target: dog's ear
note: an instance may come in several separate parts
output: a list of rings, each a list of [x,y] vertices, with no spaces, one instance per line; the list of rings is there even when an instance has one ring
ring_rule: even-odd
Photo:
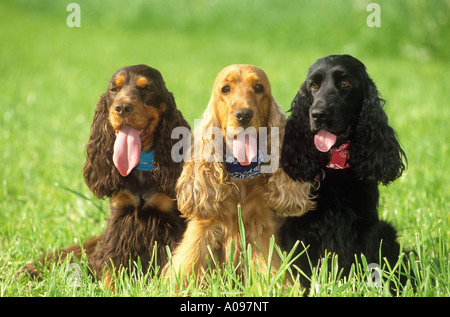
[[[290,176],[286,174],[282,167],[280,168],[268,178],[267,185],[267,193],[266,197],[268,206],[283,216],[301,216],[310,210],[314,209],[316,206],[313,198],[312,191],[317,188],[318,184],[307,181],[293,180]]]
[[[272,209],[283,215],[294,216],[300,216],[310,210],[315,208],[315,204],[312,199],[311,192],[314,184],[308,181],[303,181],[303,178],[297,178],[295,180],[289,176],[278,163],[279,168],[271,173],[267,181],[267,203]],[[285,114],[275,101],[270,116],[273,120],[269,120],[269,127],[279,127],[280,134],[279,139],[279,150],[282,151],[280,147],[284,146],[286,118]],[[271,154],[271,159],[279,159],[278,155],[272,151]],[[298,94],[294,100],[293,104],[297,105]],[[289,161],[293,163],[295,161]],[[272,138],[270,141],[273,142]]]
[[[201,125],[194,130],[191,150],[191,156],[188,161],[184,164],[182,172],[176,186],[178,208],[185,217],[189,217],[203,219],[208,219],[222,212],[221,204],[235,189],[234,185],[232,184],[224,163],[222,150],[223,144],[223,137],[220,128],[220,123],[214,111],[214,106],[215,99],[213,95],[203,115]]]
[[[359,118],[357,123],[355,136],[350,143],[349,148],[350,155],[349,164],[354,169],[361,180],[376,180],[386,185],[400,176],[406,168],[406,154],[400,145],[395,132],[388,122],[388,117],[383,109],[384,101],[380,98],[377,88],[373,82],[366,73],[365,78],[365,98]]]
[[[107,99],[108,100],[106,93],[101,96],[98,102],[94,115],[89,140],[86,146],[86,160],[83,171],[85,183],[97,198],[111,197],[111,195],[121,189],[123,185],[123,178],[115,167],[113,161],[113,146],[115,138],[115,134],[114,130],[110,124],[108,118],[109,112]]]
[[[190,129],[189,125],[184,118],[181,113],[176,107],[175,99],[172,94],[164,87],[160,88],[164,91],[163,101],[166,108],[161,119],[159,126],[155,135],[155,144],[153,177],[158,184],[160,190],[170,197],[175,198],[175,185],[183,166],[183,162],[175,161],[171,156],[171,152],[173,147],[179,140],[171,138],[172,132],[175,128],[182,127]]]
[[[322,166],[326,165],[327,157],[316,150],[313,142],[314,136],[310,129],[309,118],[309,110],[311,102],[308,90],[305,83],[304,81],[292,102],[290,111],[291,115],[287,121],[286,125],[281,157],[281,165],[286,173],[295,180],[309,181],[311,182],[315,180],[316,176],[320,174]]]
[[[271,100],[271,104],[267,116],[267,138],[262,138],[263,140],[267,139],[267,143],[263,144],[261,138],[258,145],[263,148],[267,151],[268,156],[266,157],[267,161],[262,165],[261,170],[262,173],[274,173],[278,169],[280,164],[281,148],[284,136],[284,132],[286,121],[286,116],[282,108],[278,104],[272,96]]]

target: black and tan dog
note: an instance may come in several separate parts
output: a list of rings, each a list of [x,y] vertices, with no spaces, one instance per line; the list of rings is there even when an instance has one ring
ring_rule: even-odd
[[[184,220],[177,209],[175,198],[175,185],[182,169],[182,162],[176,164],[171,157],[171,149],[176,140],[171,138],[172,130],[177,127],[189,127],[176,105],[173,95],[167,89],[159,71],[145,65],[122,67],[113,75],[106,92],[101,96],[94,115],[89,142],[86,147],[87,157],[83,172],[86,184],[97,198],[110,198],[110,215],[106,230],[103,234],[84,243],[82,248],[76,245],[47,256],[41,263],[54,257],[63,258],[72,253],[79,257],[84,250],[89,260],[91,268],[108,285],[112,274],[103,274],[105,266],[129,267],[131,263],[140,261],[144,273],[154,259],[158,266],[164,266],[167,261],[166,245],[173,250],[185,230]],[[32,274],[38,273],[34,265],[28,264],[25,268]]]

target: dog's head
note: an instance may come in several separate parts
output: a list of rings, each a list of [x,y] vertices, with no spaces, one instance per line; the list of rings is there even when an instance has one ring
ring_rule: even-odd
[[[333,151],[337,150],[341,145],[347,147],[342,164],[352,167],[360,179],[381,181],[384,185],[400,176],[405,167],[403,161],[406,157],[398,142],[395,132],[389,125],[387,116],[383,108],[384,101],[380,98],[377,88],[367,73],[364,64],[352,56],[346,55],[332,55],[317,60],[309,69],[306,79],[301,86],[292,103],[291,110],[292,114],[286,125],[285,138],[283,146],[282,164],[285,169],[292,177],[307,180],[311,180],[321,172],[319,171],[329,164]]]
[[[332,146],[341,145],[338,143],[347,142],[356,125],[365,97],[365,91],[364,83],[367,77],[364,65],[356,59],[347,55],[335,55],[320,59],[310,67],[305,81],[301,87],[301,92],[309,99],[310,105],[308,112],[309,122],[311,131],[316,135],[316,142],[317,149],[323,152],[328,152]]]
[[[128,126],[138,131],[143,149],[148,151],[152,147],[154,135],[163,114],[166,109],[166,94],[161,87],[165,85],[163,79],[158,70],[143,65],[125,67],[117,71],[110,80],[107,92],[107,100],[109,115],[109,120],[113,129],[118,133],[124,126]]]
[[[262,126],[267,126],[270,109],[274,101],[272,96],[270,83],[265,72],[256,66],[248,65],[232,65],[225,68],[218,74],[214,83],[211,100],[213,101],[214,111],[220,123],[221,129],[225,132],[226,127],[234,128],[239,127],[247,128],[251,126],[257,129]]]
[[[171,159],[171,149],[176,140],[172,140],[171,133],[175,127],[189,127],[176,105],[173,95],[167,89],[163,78],[158,70],[145,65],[136,65],[121,68],[114,73],[108,85],[107,91],[102,94],[95,110],[89,141],[86,146],[87,158],[83,171],[86,183],[93,193],[99,198],[110,197],[123,187],[124,180],[135,168],[140,163],[141,155],[144,152],[153,156],[151,175],[157,183],[159,188],[170,196],[174,196],[174,185],[182,167]]]

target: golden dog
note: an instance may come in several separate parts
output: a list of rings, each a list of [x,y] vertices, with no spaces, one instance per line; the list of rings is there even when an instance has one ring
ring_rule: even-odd
[[[172,260],[172,267],[175,273],[184,277],[194,272],[198,281],[205,271],[208,257],[213,256],[216,263],[223,263],[233,259],[234,264],[238,264],[241,258],[242,247],[239,226],[238,205],[241,209],[241,216],[245,231],[245,242],[252,244],[252,260],[257,260],[262,270],[269,271],[269,267],[277,268],[279,260],[275,257],[268,263],[269,246],[271,238],[276,235],[278,225],[277,214],[300,215],[313,207],[309,198],[311,183],[294,183],[278,166],[280,147],[282,142],[286,117],[272,95],[270,83],[264,71],[252,65],[232,65],[225,68],[218,74],[214,84],[210,101],[203,115],[201,126],[196,129],[190,159],[185,163],[176,187],[178,207],[181,212],[188,220],[188,226],[181,242],[174,252]],[[284,204],[286,195],[290,195],[289,191],[295,191],[295,201],[289,199],[290,205]],[[165,274],[169,274],[167,266]],[[234,253],[230,255],[233,246]]]

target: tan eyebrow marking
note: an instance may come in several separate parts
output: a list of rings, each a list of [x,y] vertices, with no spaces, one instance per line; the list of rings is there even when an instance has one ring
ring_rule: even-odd
[[[149,80],[146,78],[141,76],[136,79],[136,85],[141,88],[145,88],[149,83]]]
[[[113,82],[117,87],[121,87],[123,84],[125,80],[125,75],[119,75]]]

